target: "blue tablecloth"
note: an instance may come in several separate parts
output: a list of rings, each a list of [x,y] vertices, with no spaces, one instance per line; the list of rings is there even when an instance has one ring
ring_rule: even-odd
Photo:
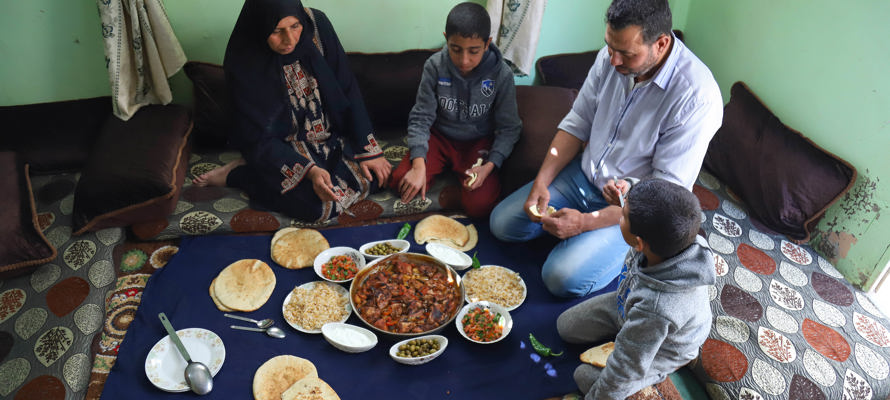
[[[379,343],[369,351],[357,354],[345,353],[329,345],[320,334],[307,334],[292,329],[283,318],[281,309],[284,298],[295,286],[319,279],[311,268],[287,271],[270,260],[270,236],[203,236],[182,238],[179,252],[167,265],[152,275],[143,293],[142,301],[121,345],[117,360],[105,384],[102,399],[121,399],[196,398],[193,393],[167,393],[155,387],[146,377],[144,364],[151,347],[167,334],[156,315],[164,311],[176,329],[198,327],[211,330],[220,336],[226,347],[225,362],[215,378],[213,392],[201,398],[212,399],[252,398],[252,380],[257,368],[273,356],[289,354],[308,359],[317,366],[319,377],[329,383],[342,399],[412,398],[419,399],[541,399],[577,390],[571,375],[579,362],[578,355],[586,348],[562,343],[555,329],[556,318],[564,310],[579,301],[561,299],[548,294],[540,279],[540,266],[556,241],[547,238],[521,244],[502,243],[493,237],[484,222],[473,221],[479,231],[478,257],[482,263],[506,266],[520,273],[529,289],[526,301],[512,313],[515,325],[507,338],[495,344],[483,345],[469,342],[458,333],[453,323],[440,332],[450,340],[443,355],[425,365],[409,366],[396,363],[388,355],[388,348],[398,340],[378,335]],[[256,312],[238,314],[258,319],[270,317],[289,334],[285,339],[274,339],[260,333],[229,329],[230,324],[246,324],[223,316],[207,294],[212,278],[231,263],[242,258],[257,258],[269,263],[277,276],[277,285],[268,302]],[[350,246],[356,248],[369,241],[393,238],[403,224],[386,224],[372,226],[322,230],[331,246]],[[530,332],[547,345],[566,352],[563,356],[540,358],[530,346],[527,336]],[[413,230],[409,238],[412,252],[424,253],[423,247],[413,243]],[[364,327],[354,312],[346,322]],[[605,290],[615,290],[614,280]]]

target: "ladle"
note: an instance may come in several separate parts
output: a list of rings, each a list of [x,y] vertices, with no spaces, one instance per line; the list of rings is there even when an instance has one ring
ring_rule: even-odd
[[[185,348],[176,332],[173,328],[166,315],[162,312],[159,317],[171,340],[174,344],[187,363],[184,373],[184,377],[186,382],[192,391],[197,394],[202,395],[209,393],[213,387],[213,378],[211,372],[207,366],[203,363],[191,360],[190,356]]]
[[[241,316],[226,313],[224,316],[227,317],[244,321],[251,322],[257,325],[258,328],[266,329],[274,324],[274,320],[268,318],[260,320],[257,320]]]
[[[252,331],[259,332],[265,332],[268,336],[276,338],[283,338],[287,335],[283,330],[277,327],[271,327],[263,329],[251,327],[247,327],[234,325],[231,325],[230,328],[235,329]]]

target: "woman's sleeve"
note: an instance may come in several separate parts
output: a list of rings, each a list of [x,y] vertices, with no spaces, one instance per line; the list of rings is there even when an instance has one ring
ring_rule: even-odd
[[[343,92],[349,101],[350,105],[346,112],[344,120],[348,126],[338,128],[347,139],[352,147],[354,159],[361,160],[376,158],[383,155],[382,149],[375,138],[371,121],[364,103],[362,95],[356,79],[349,65],[347,56],[330,21],[323,12],[313,9],[313,13],[324,48],[324,57],[335,74]]]

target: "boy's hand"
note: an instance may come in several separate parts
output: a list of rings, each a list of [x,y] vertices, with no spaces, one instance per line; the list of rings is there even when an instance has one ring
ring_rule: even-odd
[[[630,184],[626,180],[622,179],[614,180],[610,179],[603,187],[603,198],[611,205],[615,205],[617,206],[622,204],[620,197],[624,195],[629,190]]]
[[[317,196],[323,201],[335,201],[336,197],[333,191],[333,186],[329,172],[314,164],[307,174],[308,177],[313,185],[313,189]]]
[[[464,172],[468,176],[464,182],[464,186],[470,191],[477,189],[482,185],[489,174],[496,168],[492,162],[487,162],[483,164],[478,163]],[[475,175],[475,179],[473,179],[474,173]]]
[[[392,169],[392,165],[383,157],[379,157],[368,160],[364,160],[359,163],[362,169],[363,174],[368,181],[373,181],[372,172],[378,178],[378,183],[381,187],[385,186]]]
[[[410,201],[419,193],[425,201],[426,183],[425,160],[419,157],[412,160],[412,167],[405,175],[399,183],[399,192],[401,195],[401,200],[404,204]]]

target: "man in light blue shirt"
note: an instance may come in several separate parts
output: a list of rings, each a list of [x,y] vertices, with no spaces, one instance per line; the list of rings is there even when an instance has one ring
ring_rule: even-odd
[[[563,240],[551,251],[542,269],[542,277],[547,289],[557,296],[570,297],[584,296],[604,287],[619,273],[627,247],[618,228],[621,208],[608,205],[628,189],[628,183],[620,178],[661,178],[691,189],[699,172],[710,140],[722,122],[723,101],[718,86],[709,70],[671,31],[671,15],[667,0],[614,0],[607,11],[605,41],[570,111],[562,121],[535,179],[504,199],[493,211],[490,218],[491,231],[501,240],[517,242],[530,240],[547,232]],[[549,205],[558,210],[550,215],[546,211]]]

